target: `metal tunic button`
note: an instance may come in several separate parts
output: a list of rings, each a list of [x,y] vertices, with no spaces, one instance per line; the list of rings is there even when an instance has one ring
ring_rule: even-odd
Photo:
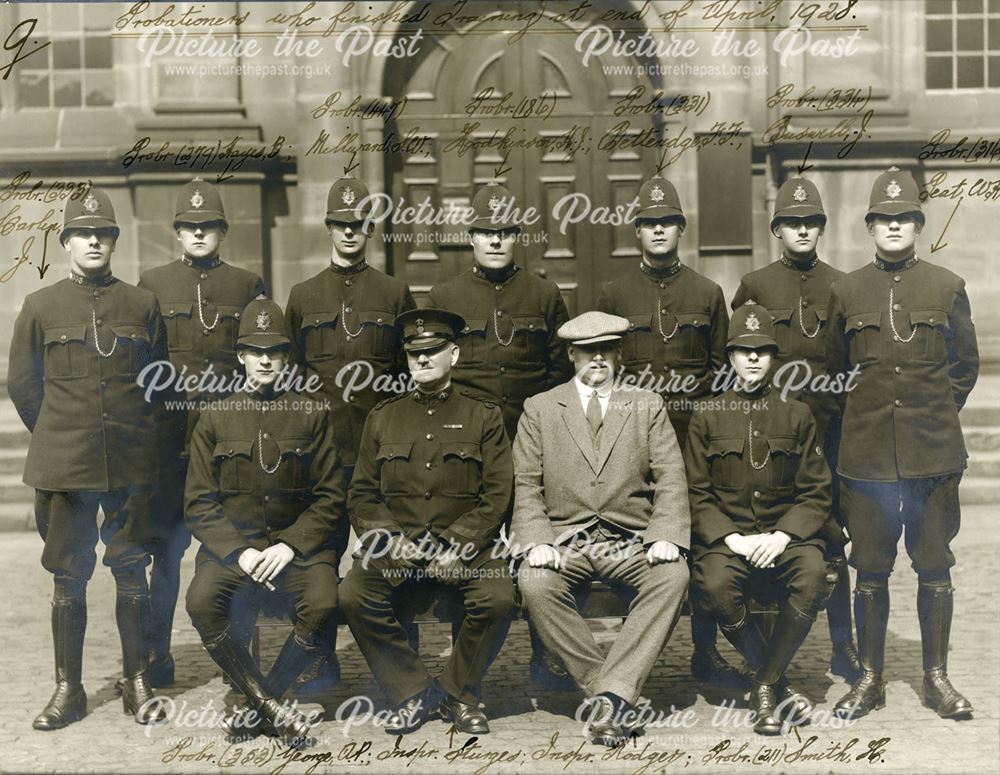
[[[894,401],[894,405],[898,407],[899,407],[902,405],[902,401],[899,399],[895,399]]]
[[[802,305],[803,307],[807,307],[809,306],[809,302],[807,300],[803,300]]]
[[[295,452],[297,454],[302,454],[302,450],[300,447],[296,447]]]
[[[175,314],[175,310],[174,309],[170,309],[168,312],[168,314],[172,315]]]
[[[495,290],[498,291],[502,290],[502,286],[498,284],[499,285],[495,285]]]
[[[459,452],[460,456],[464,458],[466,456],[466,452],[464,450]]]
[[[859,320],[857,322],[857,326],[860,327],[864,326],[863,325],[863,321]]]
[[[663,307],[665,308],[661,308],[661,314],[665,314],[668,312],[667,308]]]
[[[349,279],[345,281],[345,285],[348,287],[352,286],[353,282]]]
[[[800,277],[804,281],[808,279],[808,275],[803,273]]]
[[[894,367],[894,371],[896,374],[900,374],[902,371],[901,367],[900,366],[896,366]]]
[[[210,330],[208,329],[204,329],[203,331],[203,335],[205,336],[209,336],[210,334]]]
[[[659,287],[662,289],[666,287],[666,285],[664,282],[660,282],[662,283],[659,283]]]
[[[229,448],[228,450],[228,454],[233,454],[234,450],[233,448]]]
[[[105,419],[109,419],[109,413],[106,412],[102,414],[102,417]]]
[[[894,303],[893,306],[893,310],[896,311],[900,311],[902,306],[898,303]]]
[[[99,291],[95,290],[93,293],[94,298],[100,298],[100,294]]]
[[[269,438],[269,434],[267,433],[263,433],[262,435],[263,439],[267,439]]]
[[[506,368],[503,366],[502,365],[499,369],[500,373],[502,374],[506,373]]]
[[[241,316],[241,312],[236,312],[235,314],[235,318],[239,319]]]
[[[463,329],[463,333],[467,333],[470,329],[468,325],[465,325]]]
[[[101,386],[102,388],[106,388],[107,386],[107,381],[103,380],[101,382]]]
[[[131,338],[134,339],[136,338],[136,334],[134,332],[131,334]]]
[[[753,497],[755,498],[759,498],[761,497],[761,493],[759,490],[755,490],[753,493]]]
[[[100,318],[97,318],[95,322],[96,322],[97,325],[101,325],[103,322],[104,321]]]
[[[425,491],[424,496],[425,499],[431,499],[432,495],[430,491]]]
[[[378,319],[377,317],[377,323],[381,323],[383,322],[383,318],[379,317]]]
[[[352,308],[350,307],[346,307],[345,309],[345,313],[349,313],[348,314],[352,312]]]
[[[929,319],[929,323],[932,324],[934,324],[935,320],[933,317],[930,317]]]
[[[432,463],[430,462],[426,462],[425,464],[425,468],[427,469],[431,469],[432,465]]]
[[[427,411],[428,416],[429,415],[433,415],[435,414],[435,410],[431,408],[430,407]]]
[[[201,273],[200,275],[200,279],[207,279],[207,274],[205,273]]]
[[[894,282],[899,282],[901,281],[901,277],[899,275],[895,275],[893,279]]]
[[[502,317],[504,313],[502,310],[498,310],[497,312],[497,316],[500,317]]]
[[[265,495],[264,497],[264,501],[267,502],[269,502],[271,498],[271,496],[269,495]],[[268,528],[268,532],[270,532],[270,528]]]
[[[429,433],[424,437],[429,441],[434,439],[434,434],[430,433]]]
[[[64,341],[67,339],[67,336],[64,334],[60,336],[60,339]]]
[[[753,436],[756,437],[757,437],[760,435],[758,430],[754,430],[753,432]]]

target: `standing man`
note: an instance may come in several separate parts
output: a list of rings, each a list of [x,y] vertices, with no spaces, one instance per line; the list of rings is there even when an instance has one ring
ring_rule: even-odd
[[[236,356],[246,369],[246,390],[216,403],[202,415],[192,435],[190,468],[185,495],[187,525],[201,543],[196,562],[196,572],[187,592],[187,609],[207,651],[235,687],[240,690],[255,716],[247,722],[246,711],[238,712],[226,731],[237,734],[257,727],[296,742],[308,733],[309,726],[298,712],[279,706],[280,698],[306,666],[325,652],[324,635],[337,608],[337,555],[332,543],[337,523],[343,513],[344,479],[324,401],[282,389],[279,378],[289,361],[290,345],[280,307],[271,300],[254,300],[242,312]],[[287,595],[295,609],[295,625],[265,680],[243,644],[229,633],[240,611],[233,601],[255,586]]]
[[[309,376],[317,375],[322,383],[321,394],[331,402],[330,421],[345,470],[346,482],[350,483],[366,417],[382,398],[373,387],[374,382],[403,372],[400,342],[392,323],[398,315],[417,306],[405,282],[367,265],[364,248],[372,232],[365,222],[370,212],[369,192],[365,184],[351,177],[337,179],[328,192],[326,223],[332,246],[330,265],[315,276],[293,287],[285,311],[295,359]],[[326,637],[330,650],[325,669],[312,685],[316,688],[336,683],[340,675],[335,653],[336,627],[333,623]],[[340,557],[346,548],[351,523],[343,513],[334,545]]]
[[[713,408],[699,409],[691,420],[685,454],[692,517],[695,559],[691,583],[719,620],[724,634],[755,670],[749,706],[756,714],[754,732],[769,735],[781,733],[783,723],[798,725],[807,721],[813,705],[783,677],[788,665],[807,636],[826,595],[826,567],[821,529],[829,518],[831,481],[812,415],[806,404],[793,399],[783,400],[771,389],[769,373],[777,348],[774,325],[767,309],[753,303],[737,308],[729,327],[729,358],[739,380],[736,387],[720,395]],[[766,640],[750,617],[746,603],[748,587],[759,579],[778,586],[783,600],[773,629]]]
[[[395,707],[384,727],[389,734],[412,733],[437,710],[463,734],[488,734],[488,719],[479,707],[479,685],[508,631],[516,596],[506,560],[492,555],[511,496],[513,477],[510,448],[499,407],[493,402],[454,388],[450,372],[460,356],[455,340],[466,321],[447,311],[425,308],[404,313],[397,320],[416,390],[378,404],[366,422],[349,499],[351,520],[363,549],[341,587],[341,605],[356,641],[377,680]],[[401,599],[427,594],[431,581],[459,587],[467,611],[442,675],[433,679],[410,644],[396,611]]]
[[[684,445],[694,402],[711,395],[716,372],[724,366],[728,317],[721,288],[712,281],[680,263],[678,245],[687,225],[676,188],[665,178],[653,177],[641,185],[635,228],[643,259],[604,287],[597,306],[601,311],[626,318],[630,322],[622,343],[622,365],[626,374],[662,395],[679,444]],[[748,683],[747,673],[729,664],[716,649],[717,632],[713,617],[703,610],[696,597],[691,596],[692,673],[698,680],[743,686]]]
[[[771,233],[781,241],[782,253],[779,261],[744,276],[732,302],[735,311],[748,302],[764,306],[773,318],[777,351],[774,355],[774,372],[790,362],[798,364],[785,370],[785,383],[807,383],[807,388],[789,391],[787,395],[803,402],[810,408],[817,425],[817,436],[831,470],[836,471],[841,421],[837,397],[828,391],[808,390],[813,378],[826,374],[826,324],[830,285],[845,274],[823,262],[816,253],[827,219],[819,193],[812,181],[799,177],[791,177],[779,189],[771,222]],[[838,486],[834,481],[831,518],[823,527],[829,562],[837,569],[837,583],[827,605],[828,624],[832,645],[831,672],[852,682],[860,676],[861,668],[852,635],[850,581],[844,549],[844,522],[840,513]],[[776,382],[775,387],[781,392],[783,385]]]
[[[215,186],[197,177],[178,191],[173,227],[184,254],[180,259],[142,273],[138,285],[156,294],[165,320],[170,361],[177,371],[193,375],[209,372],[226,378],[239,370],[235,348],[241,313],[249,302],[265,293],[260,276],[222,261],[218,252],[229,230],[221,198]],[[198,391],[185,396],[195,408],[173,410],[161,431],[161,470],[152,510],[154,538],[151,548],[153,563],[150,581],[152,613],[151,661],[148,677],[152,686],[168,686],[174,682],[174,661],[170,653],[171,633],[179,586],[179,565],[192,537],[183,523],[183,496],[188,463],[188,443],[199,415],[196,402],[225,397]]]
[[[918,577],[917,606],[923,650],[923,702],[944,718],[969,717],[973,710],[971,703],[953,687],[947,676],[947,655],[953,608],[950,568],[956,563],[950,545],[960,526],[959,484],[968,459],[958,414],[977,380],[979,364],[977,340],[963,279],[948,270],[917,258],[914,243],[924,224],[917,185],[910,174],[893,167],[875,179],[866,221],[875,249],[874,261],[833,284],[828,332],[828,370],[832,375],[858,368],[856,387],[846,397],[838,472],[841,477],[841,504],[852,540],[850,562],[858,571],[854,602],[863,674],[835,707],[840,715],[857,717],[884,706],[883,659],[889,608],[888,578],[894,566],[898,539],[905,529],[905,547]]]
[[[514,446],[516,485],[511,539],[515,554],[527,554],[519,572],[519,589],[543,644],[561,657],[574,681],[587,694],[587,734],[592,743],[614,747],[626,740],[635,724],[635,706],[642,688],[676,622],[690,575],[680,553],[689,546],[690,520],[682,456],[661,397],[650,391],[614,387],[622,337],[629,327],[627,319],[598,312],[586,312],[561,326],[557,334],[569,343],[568,353],[577,373],[572,380],[526,401]],[[621,630],[606,659],[575,605],[572,589],[596,577],[615,581],[636,594]]]
[[[116,619],[121,642],[124,677],[116,683],[126,712],[144,724],[164,719],[146,677],[149,652],[150,601],[146,576],[150,491],[158,475],[155,417],[159,412],[159,397],[147,401],[136,377],[147,364],[167,358],[165,330],[155,295],[118,280],[111,272],[111,258],[120,232],[108,194],[95,188],[84,199],[67,201],[60,241],[69,256],[69,277],[27,296],[12,333],[7,387],[17,411],[32,435],[25,465],[24,483],[35,488],[36,526],[43,540],[42,566],[54,576],[52,620],[57,688],[32,727],[52,731],[84,717],[88,700],[81,681],[83,645],[87,619],[86,589],[95,567],[98,535],[106,545],[103,563],[111,568],[116,584]],[[100,506],[105,516],[99,533],[95,517]]]
[[[454,278],[433,287],[428,298],[428,305],[457,313],[466,320],[458,341],[462,353],[454,372],[454,383],[495,401],[501,407],[508,436],[513,440],[525,399],[565,381],[572,373],[563,346],[555,332],[569,318],[566,306],[555,283],[521,270],[515,262],[514,247],[521,229],[509,214],[516,211],[514,196],[503,186],[491,183],[478,191],[473,200],[474,219],[469,228],[474,260],[473,267]]]

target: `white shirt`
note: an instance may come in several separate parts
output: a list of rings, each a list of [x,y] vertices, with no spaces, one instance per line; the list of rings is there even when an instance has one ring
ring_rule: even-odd
[[[604,384],[597,386],[596,390],[603,418],[606,414],[609,404],[614,382],[613,380],[608,380]],[[577,376],[574,379],[584,412],[586,415],[588,405],[591,398],[595,391],[595,387],[584,384]]]

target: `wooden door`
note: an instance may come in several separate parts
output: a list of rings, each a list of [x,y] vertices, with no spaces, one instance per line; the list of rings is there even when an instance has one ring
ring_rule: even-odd
[[[530,206],[537,210],[538,222],[525,227],[514,255],[521,267],[558,282],[572,315],[594,307],[601,286],[626,262],[640,256],[632,225],[610,225],[597,209],[625,208],[636,195],[642,178],[652,173],[655,162],[652,152],[598,150],[600,138],[620,121],[612,116],[617,97],[642,79],[605,76],[599,61],[584,68],[574,47],[575,35],[527,33],[511,44],[512,28],[488,22],[490,4],[468,5],[470,15],[479,12],[487,19],[430,38],[420,59],[386,69],[386,92],[396,100],[406,98],[406,108],[385,130],[399,138],[411,134],[427,139],[419,151],[386,158],[386,187],[395,203],[415,207],[426,199],[439,214],[451,207],[468,207],[477,188],[494,179],[511,189],[522,212]],[[432,285],[445,281],[471,266],[472,257],[464,225],[385,224],[390,270],[407,280],[420,303]],[[504,109],[533,101],[540,111],[516,118]],[[572,206],[576,219],[589,210],[590,216],[577,223],[559,223]],[[536,4],[520,3],[522,9],[537,8]],[[507,150],[497,138],[509,140]]]

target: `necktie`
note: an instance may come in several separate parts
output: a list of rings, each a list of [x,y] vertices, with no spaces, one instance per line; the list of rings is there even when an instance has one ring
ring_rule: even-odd
[[[593,433],[596,437],[601,427],[603,418],[600,403],[597,392],[595,390],[589,399],[586,413],[587,419]]]

